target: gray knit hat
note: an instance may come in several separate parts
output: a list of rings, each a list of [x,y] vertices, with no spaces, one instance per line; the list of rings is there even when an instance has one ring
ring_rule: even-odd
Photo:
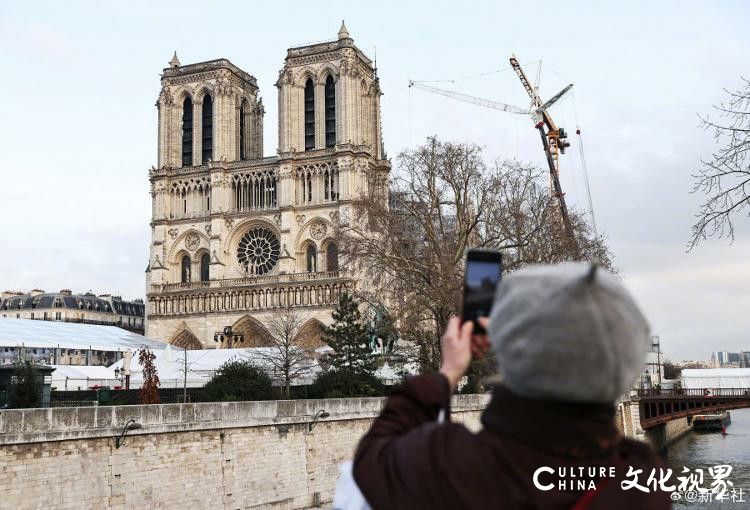
[[[583,263],[531,266],[505,276],[497,291],[488,329],[491,343],[498,360],[499,374],[503,384],[516,394],[532,398],[574,402],[606,403],[614,401],[628,389],[642,371],[649,342],[649,328],[646,320],[630,295],[614,275],[596,265]]]

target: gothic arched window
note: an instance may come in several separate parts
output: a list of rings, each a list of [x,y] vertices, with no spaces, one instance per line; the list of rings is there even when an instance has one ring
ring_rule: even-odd
[[[335,243],[332,242],[327,245],[326,250],[326,271],[338,271],[338,252],[337,247]]]
[[[304,93],[304,114],[305,144],[305,150],[307,151],[315,148],[315,133],[314,88],[313,80],[308,79],[305,86]]]
[[[183,106],[182,129],[182,166],[191,166],[193,163],[193,104],[191,99],[188,96],[184,101]]]
[[[184,255],[181,260],[181,283],[187,283],[191,281],[191,261],[189,255]]]
[[[246,145],[245,138],[246,134],[245,117],[245,110],[244,105],[240,107],[239,134],[240,160],[245,160],[247,156],[246,155]]]
[[[336,131],[335,108],[335,84],[332,76],[329,75],[326,80],[325,85],[325,131],[326,147],[333,147],[336,143]]]
[[[214,157],[212,148],[213,140],[212,132],[213,124],[213,102],[210,95],[206,94],[203,99],[202,110],[202,164],[205,164]]]
[[[209,255],[206,253],[201,256],[200,262],[200,280],[203,282],[207,282],[209,279],[209,265],[210,259]]]
[[[306,251],[306,256],[307,272],[317,272],[317,251],[315,245],[309,244]]]

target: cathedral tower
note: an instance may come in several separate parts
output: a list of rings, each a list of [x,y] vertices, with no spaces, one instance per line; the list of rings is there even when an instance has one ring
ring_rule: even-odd
[[[158,165],[150,171],[152,202],[152,240],[147,274],[148,306],[147,335],[187,348],[228,347],[229,343],[214,343],[215,333],[229,326],[244,339],[243,346],[263,345],[269,340],[266,325],[277,309],[292,306],[305,321],[304,335],[315,336],[321,324],[330,322],[330,313],[341,293],[363,284],[353,268],[339,267],[338,250],[333,235],[333,224],[370,185],[386,182],[390,166],[383,153],[380,123],[380,88],[374,65],[355,45],[343,24],[336,40],[289,49],[277,82],[279,107],[278,155],[263,158],[263,107],[255,78],[224,59],[182,66],[175,55],[163,72],[161,92],[157,104],[159,115]]]

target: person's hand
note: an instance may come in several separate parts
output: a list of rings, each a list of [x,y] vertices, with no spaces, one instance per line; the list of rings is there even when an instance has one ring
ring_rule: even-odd
[[[441,341],[442,347],[442,364],[440,370],[448,379],[451,387],[455,387],[458,382],[464,375],[468,368],[472,358],[472,342],[473,322],[467,321],[462,325],[459,317],[451,317]]]
[[[484,355],[489,348],[489,340],[486,333],[482,334],[473,334],[471,340],[471,352],[473,357],[480,357]],[[484,328],[485,332],[488,331],[489,323],[489,318],[485,317],[479,317],[478,320],[479,324]]]

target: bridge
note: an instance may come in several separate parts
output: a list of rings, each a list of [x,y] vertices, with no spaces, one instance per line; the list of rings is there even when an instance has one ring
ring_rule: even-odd
[[[750,388],[693,388],[689,389],[637,389],[637,399],[639,403],[640,421],[642,429],[647,430],[676,419],[688,417],[698,414],[712,413],[735,409],[750,407]]]

